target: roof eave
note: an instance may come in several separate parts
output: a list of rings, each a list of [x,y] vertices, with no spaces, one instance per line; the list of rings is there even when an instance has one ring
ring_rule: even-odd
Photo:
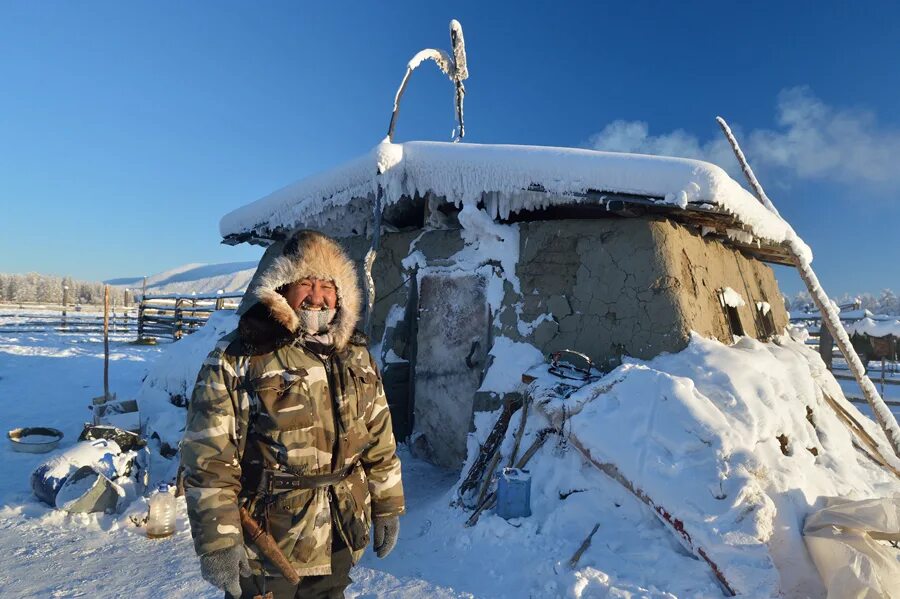
[[[583,198],[596,207],[616,216],[633,217],[657,214],[687,225],[712,228],[715,232],[708,235],[764,262],[790,266],[794,265],[789,252],[779,243],[754,237],[754,243],[746,243],[728,236],[728,230],[739,230],[752,234],[749,228],[731,214],[714,205],[707,203],[689,204],[683,207],[664,202],[664,198],[609,191],[590,190],[583,192],[560,194],[549,192],[537,184],[524,191]],[[243,243],[265,246],[285,238],[291,231],[306,225],[299,222],[290,227],[281,226],[271,229],[263,222],[250,230],[226,235],[221,243],[234,246]]]

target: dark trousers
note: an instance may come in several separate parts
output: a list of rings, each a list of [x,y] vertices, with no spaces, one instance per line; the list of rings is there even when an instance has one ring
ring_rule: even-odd
[[[332,574],[319,576],[308,576],[301,578],[299,585],[291,585],[283,577],[269,577],[261,575],[253,575],[247,578],[242,577],[240,581],[242,593],[240,599],[253,599],[258,596],[268,599],[323,599],[344,599],[344,589],[352,582],[349,574],[352,564],[351,550],[337,537],[332,551]],[[230,594],[226,593],[226,599],[238,599]]]

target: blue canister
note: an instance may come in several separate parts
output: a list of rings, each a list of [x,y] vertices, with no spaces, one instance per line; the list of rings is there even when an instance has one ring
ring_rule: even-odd
[[[514,468],[504,468],[498,481],[496,514],[507,520],[512,518],[527,517],[531,515],[530,501],[531,481],[530,471]]]

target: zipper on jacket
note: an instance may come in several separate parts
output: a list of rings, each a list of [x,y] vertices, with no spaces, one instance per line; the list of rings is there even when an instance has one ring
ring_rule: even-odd
[[[332,451],[332,471],[336,471],[344,462],[343,447],[341,441],[345,434],[338,398],[338,394],[343,392],[343,388],[335,382],[339,376],[334,372],[333,353],[324,360],[332,405],[335,436]],[[352,548],[341,521],[341,511],[336,492],[335,485],[330,485],[327,490],[333,529],[337,532],[346,547],[352,552]],[[334,543],[332,540],[332,552]]]
[[[327,493],[329,502],[331,509],[332,526],[337,532],[346,546],[351,552],[354,551],[344,530],[340,520],[340,511],[334,485],[328,487]]]
[[[346,434],[340,412],[340,407],[338,399],[338,395],[341,391],[340,387],[337,383],[336,376],[333,365],[333,357],[331,356],[323,360],[329,387],[329,392],[331,403],[333,419],[334,437],[332,448],[332,471],[336,471],[343,462],[344,458],[341,440]]]

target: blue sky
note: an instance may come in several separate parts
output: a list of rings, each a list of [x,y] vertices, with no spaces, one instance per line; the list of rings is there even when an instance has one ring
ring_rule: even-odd
[[[814,249],[819,276],[832,295],[900,287],[900,112],[900,78],[897,74],[899,5],[892,3],[712,3],[472,3],[128,2],[6,2],[0,9],[0,272],[34,271],[94,279],[152,274],[187,262],[230,262],[257,259],[260,249],[219,245],[219,216],[291,182],[360,155],[384,137],[394,92],[409,58],[422,47],[449,47],[447,24],[455,16],[464,26],[469,57],[466,105],[467,141],[595,147],[651,152],[666,151],[722,160],[714,117],[723,114],[745,139],[750,159],[777,206]],[[405,99],[396,138],[446,140],[453,126],[451,85],[430,64],[417,71]],[[793,293],[802,287],[795,275],[778,270],[784,292]]]

